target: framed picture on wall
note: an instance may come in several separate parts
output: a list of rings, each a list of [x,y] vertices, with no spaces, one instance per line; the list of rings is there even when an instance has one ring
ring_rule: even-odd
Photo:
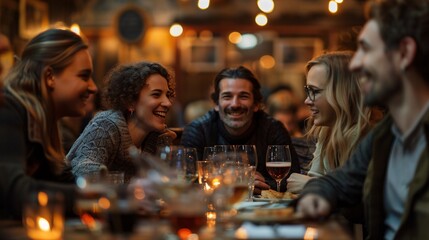
[[[300,72],[304,72],[306,63],[310,60],[315,56],[321,53],[323,49],[323,41],[318,38],[280,38],[275,40],[274,45],[274,55],[276,62],[277,67],[287,70],[295,71]]]
[[[219,70],[224,67],[225,58],[224,49],[224,44],[221,39],[215,38],[208,40],[203,40],[195,38],[184,38],[181,42],[181,50],[182,54],[181,60],[183,65],[187,71],[192,72],[215,72]]]
[[[28,39],[33,37],[42,31],[48,28],[49,24],[49,17],[48,7],[47,3],[39,0],[20,0],[19,4],[19,31],[21,38]]]

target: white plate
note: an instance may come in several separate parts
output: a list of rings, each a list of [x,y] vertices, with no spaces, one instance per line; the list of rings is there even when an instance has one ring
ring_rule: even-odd
[[[249,210],[251,209],[260,207],[266,205],[267,202],[239,202],[241,203],[237,203],[234,207],[236,210],[249,209]]]
[[[293,201],[293,199],[270,199],[257,197],[253,197],[253,201],[256,202],[274,202],[289,203]]]

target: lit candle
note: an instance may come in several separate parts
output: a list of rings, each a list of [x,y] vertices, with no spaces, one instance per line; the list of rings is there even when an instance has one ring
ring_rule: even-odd
[[[38,192],[36,201],[30,201],[25,205],[24,210],[24,223],[27,230],[27,235],[30,239],[37,240],[35,239],[52,240],[61,239],[64,227],[64,218],[62,210],[62,203],[56,199],[55,200],[54,196],[49,197],[47,193],[43,192]]]

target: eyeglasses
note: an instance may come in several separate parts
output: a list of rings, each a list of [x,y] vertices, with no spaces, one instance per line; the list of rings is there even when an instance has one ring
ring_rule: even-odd
[[[307,85],[306,86],[305,84],[304,89],[309,99],[314,102],[315,100],[316,95],[323,91],[325,89],[315,89]]]

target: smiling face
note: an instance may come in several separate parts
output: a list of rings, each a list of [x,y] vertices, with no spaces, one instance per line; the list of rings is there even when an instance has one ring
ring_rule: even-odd
[[[233,135],[239,135],[245,132],[251,125],[254,112],[258,111],[258,107],[255,103],[252,91],[253,87],[251,82],[245,79],[237,78],[238,79],[226,78],[219,81],[219,90],[220,88],[218,105],[216,105],[215,110],[219,112],[220,117],[229,133]]]
[[[148,132],[155,131],[160,132],[164,130],[166,126],[166,122],[165,118],[167,113],[171,107],[172,103],[168,97],[169,90],[167,80],[159,74],[153,74],[147,78],[145,86],[141,89],[138,100],[135,104],[135,117],[137,118],[138,124],[141,128]]]
[[[47,83],[54,105],[56,116],[58,118],[66,116],[84,116],[86,113],[86,106],[88,103],[89,96],[97,92],[97,87],[92,78],[92,74],[93,70],[92,66],[92,62],[88,49],[77,51],[72,61],[62,72],[55,74],[47,74],[45,79]]]
[[[316,91],[315,98],[313,102],[308,96],[305,100],[305,104],[310,107],[311,117],[314,119],[313,124],[316,126],[333,126],[336,119],[336,115],[334,110],[328,102],[326,96],[326,89],[328,86],[328,80],[326,66],[322,64],[318,64],[311,67],[307,75],[307,81],[306,83],[309,88]]]
[[[358,48],[350,63],[350,70],[363,73],[360,82],[361,88],[364,95],[364,103],[369,106],[386,104],[395,94],[399,92],[402,87],[400,79],[401,74],[400,72],[398,51],[393,50],[387,51],[384,43],[381,37],[378,24],[374,20],[370,20],[365,26],[359,36],[358,42],[359,40]]]

